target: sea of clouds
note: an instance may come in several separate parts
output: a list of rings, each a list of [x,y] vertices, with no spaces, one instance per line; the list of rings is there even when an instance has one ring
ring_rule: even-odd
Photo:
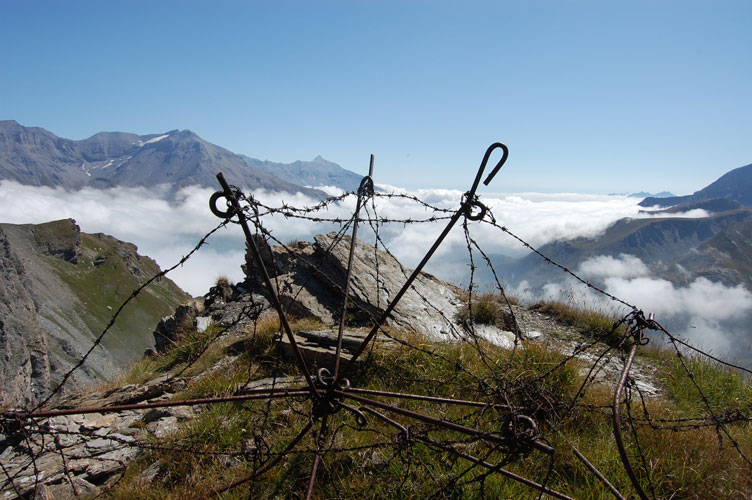
[[[88,233],[103,232],[137,245],[141,254],[154,258],[162,268],[171,267],[192,249],[204,235],[221,222],[208,210],[208,200],[213,190],[194,186],[183,189],[172,201],[165,200],[164,191],[141,188],[89,189],[73,192],[52,188],[26,186],[3,180],[0,184],[0,222],[22,224],[72,218]],[[744,358],[750,336],[746,326],[752,318],[752,294],[742,286],[726,287],[701,278],[683,288],[651,276],[644,263],[627,255],[618,257],[597,257],[583,263],[578,272],[623,299],[672,322],[684,337],[718,353]],[[488,206],[496,221],[535,247],[563,238],[596,237],[616,220],[626,217],[648,217],[637,204],[639,199],[616,195],[516,193],[481,193],[479,198]],[[239,282],[243,278],[240,266],[244,259],[244,239],[240,227],[231,224],[215,233],[193,257],[170,274],[171,279],[194,296],[203,295],[221,274]],[[380,237],[394,255],[408,267],[415,267],[447,224],[446,219],[431,223],[383,224],[378,227]],[[427,265],[426,271],[459,284],[468,284],[470,270],[466,238],[460,221]],[[533,293],[523,284],[516,284],[515,291],[522,299],[536,300],[540,298],[574,301],[613,311],[613,303],[570,280],[552,268],[551,283]],[[263,223],[279,241],[312,240],[313,235],[341,229],[338,224],[303,220],[276,215],[263,218]],[[529,251],[516,240],[488,223],[472,222],[468,227],[471,236],[488,255],[523,256]],[[437,214],[409,198],[379,197],[373,202],[379,218],[424,220]],[[438,207],[453,210],[459,207],[463,191],[443,189],[409,191],[382,185],[383,192],[410,195]],[[312,206],[318,202],[299,194],[273,193],[260,190],[253,193],[254,197],[268,206],[280,207],[283,203],[296,207]],[[349,218],[355,209],[356,197],[350,196],[315,215],[325,218]],[[359,237],[374,242],[372,226],[362,222]],[[680,216],[697,217],[707,215],[704,211],[693,211]],[[331,195],[341,194],[337,188],[319,187]],[[480,255],[475,252],[475,264],[482,264]],[[374,205],[368,202],[368,209],[373,215]]]

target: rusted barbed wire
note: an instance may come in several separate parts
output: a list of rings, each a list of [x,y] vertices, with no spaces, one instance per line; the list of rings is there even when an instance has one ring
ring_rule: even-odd
[[[476,352],[484,365],[479,374],[463,362],[401,337],[380,326],[370,332],[369,340],[378,333],[392,339],[405,349],[415,350],[456,369],[456,376],[438,382],[467,389],[460,377],[465,376],[477,386],[464,400],[422,394],[372,390],[354,386],[335,368],[334,375],[309,373],[304,362],[297,363],[308,383],[295,388],[275,388],[280,364],[276,360],[272,388],[214,398],[197,398],[190,405],[236,404],[240,411],[253,412],[253,433],[259,436],[257,449],[206,450],[166,443],[122,439],[122,445],[148,450],[211,456],[229,456],[247,459],[252,472],[216,490],[217,494],[245,485],[269,472],[288,456],[306,455],[314,461],[305,489],[308,498],[315,489],[317,471],[328,471],[327,455],[380,448],[393,450],[387,461],[399,460],[409,465],[403,476],[405,482],[413,467],[423,471],[435,487],[438,496],[446,496],[454,487],[476,483],[483,489],[488,476],[499,474],[535,490],[561,499],[570,497],[548,487],[559,451],[547,442],[578,412],[618,413],[621,390],[626,390],[626,414],[617,419],[628,424],[635,444],[633,453],[647,478],[652,497],[656,497],[645,454],[637,436],[638,427],[677,432],[711,428],[728,439],[747,464],[751,463],[726,426],[737,423],[749,423],[752,419],[738,408],[714,409],[682,355],[683,348],[748,373],[752,371],[722,361],[674,336],[654,320],[649,325],[665,335],[673,346],[687,378],[691,379],[707,410],[707,415],[670,419],[651,416],[640,392],[643,418],[632,413],[630,376],[628,363],[618,385],[612,405],[589,405],[581,402],[586,391],[596,383],[595,375],[606,355],[627,347],[636,352],[641,342],[627,343],[634,336],[628,331],[617,344],[597,350],[571,400],[558,403],[537,388],[568,364],[600,345],[601,338],[586,339],[541,374],[527,378],[514,378],[510,362],[505,366],[487,356],[472,323],[477,251],[493,276],[496,289],[502,294],[515,329],[515,341],[510,360],[518,356],[517,339],[522,340],[520,323],[490,258],[472,235],[468,220],[490,225],[518,240],[521,244],[589,288],[631,309],[621,322],[627,322],[642,314],[635,306],[610,293],[549,258],[496,221],[492,213],[472,190],[462,199],[460,211],[435,207],[413,195],[374,193],[359,222],[367,223],[375,235],[374,249],[380,247],[389,255],[393,256],[379,231],[382,225],[463,221],[463,230],[470,263],[468,290],[470,329],[463,329],[422,295],[418,295],[424,306],[450,325],[455,337]],[[72,372],[84,364],[91,351],[64,378],[50,396],[32,410],[9,412],[0,415],[3,433],[20,435],[26,442],[30,460],[25,470],[34,469],[35,485],[40,481],[36,460],[51,446],[62,458],[64,475],[77,494],[59,438],[68,431],[49,428],[42,420],[55,416],[167,407],[190,404],[181,400],[116,406],[40,411],[63,386]],[[347,218],[320,217],[323,211],[357,193],[344,193],[309,207],[295,207],[283,202],[280,207],[265,206],[252,195],[238,193],[233,215],[239,216],[239,224],[247,213],[258,235],[281,246],[290,257],[317,270],[315,265],[275,238],[263,223],[264,217],[274,215],[342,226],[326,252],[346,241],[344,234],[358,220],[357,215]],[[269,430],[272,404],[283,404],[305,423],[297,427],[294,436],[274,451],[262,443]],[[376,198],[397,198],[421,205],[433,215],[422,220],[379,218]],[[550,456],[538,481],[507,472],[504,467],[534,452]],[[423,446],[468,464],[458,472],[443,469],[438,476],[413,448]],[[399,406],[395,401],[404,400],[416,405],[447,405],[468,408],[456,421],[446,420]],[[360,446],[337,445],[334,438],[345,428],[372,433],[382,439]],[[524,406],[537,397],[536,411],[546,406],[550,419],[538,423],[524,413],[532,408]],[[173,377],[177,377],[200,358],[229,327],[222,329]],[[190,254],[160,276],[183,264],[217,230],[231,221],[232,215],[204,237]],[[21,472],[12,473],[0,462],[7,484],[21,497],[15,481]],[[333,290],[348,301],[348,287],[323,274]],[[485,418],[502,429],[495,433],[481,428]],[[240,402],[252,400],[265,401],[265,411]],[[242,311],[236,321],[245,313],[257,327],[258,311]],[[384,321],[373,312],[365,311],[373,325]],[[466,436],[461,440],[442,434],[450,431]],[[410,279],[411,271],[402,267],[403,278]],[[94,436],[83,431],[74,434],[88,439]],[[96,347],[111,325],[107,326],[92,348]],[[117,310],[110,323],[114,321],[130,298]],[[247,381],[254,376],[249,360]],[[431,383],[427,375],[415,380]],[[354,357],[366,351],[367,341]],[[616,497],[622,495],[607,481]],[[274,399],[274,394],[284,394],[286,399]],[[479,447],[479,453],[470,453],[471,447]],[[279,307],[280,322],[286,313]],[[350,238],[351,250],[355,245],[355,236]],[[482,167],[473,188],[480,181]],[[352,369],[341,371],[349,377]],[[499,171],[499,163],[489,177]]]

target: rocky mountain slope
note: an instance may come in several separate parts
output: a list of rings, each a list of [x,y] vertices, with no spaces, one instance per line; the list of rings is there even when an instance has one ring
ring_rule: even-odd
[[[6,179],[29,185],[57,187],[74,190],[85,187],[106,188],[118,186],[131,187],[143,186],[147,187],[166,186],[170,194],[184,186],[195,185],[217,188],[216,173],[222,171],[229,182],[243,188],[302,193],[317,198],[325,197],[323,192],[303,186],[310,185],[334,185],[347,190],[357,186],[361,177],[319,157],[312,161],[283,164],[258,160],[234,153],[204,140],[189,130],[175,130],[159,134],[142,135],[116,132],[101,132],[87,139],[77,141],[61,138],[41,128],[23,126],[11,120],[0,122],[0,179]]]
[[[135,246],[107,235],[81,233],[74,220],[67,219],[38,225],[0,224],[0,354],[0,407],[32,404],[43,398],[68,370],[78,362],[107,324],[114,313],[135,288],[160,271],[153,259],[139,255]],[[84,367],[76,372],[65,388],[72,390],[116,376],[125,364],[141,357],[145,349],[153,344],[151,333],[158,321],[189,297],[166,277],[143,291],[134,303],[124,309],[120,320],[105,337],[100,348],[95,349]]]

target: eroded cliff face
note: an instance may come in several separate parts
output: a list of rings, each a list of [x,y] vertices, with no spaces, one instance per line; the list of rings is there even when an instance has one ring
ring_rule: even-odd
[[[44,390],[49,386],[50,372],[47,341],[43,331],[35,319],[38,315],[37,305],[31,295],[31,280],[23,264],[16,254],[4,228],[0,226],[0,274],[2,278],[0,286],[0,352],[2,352],[2,364],[0,364],[0,386],[3,390],[0,394],[0,408],[12,404],[30,405],[39,389]]]
[[[135,246],[102,234],[91,235],[83,233],[73,220],[68,219],[37,225],[0,224],[0,354],[2,361],[0,368],[0,408],[26,407],[39,401],[49,393],[62,376],[82,358],[109,321],[114,312],[134,288],[159,271],[155,261],[139,255]],[[84,366],[77,370],[64,388],[70,392],[92,383],[114,378],[126,362],[139,358],[152,343],[151,332],[161,317],[169,313],[188,297],[169,280],[165,279],[144,291],[138,306],[123,311],[122,318],[92,353]]]

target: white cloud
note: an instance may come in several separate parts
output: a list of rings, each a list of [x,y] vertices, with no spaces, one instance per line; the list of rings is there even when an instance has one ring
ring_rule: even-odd
[[[598,256],[587,260],[580,265],[579,272],[585,278],[595,277],[604,278],[632,278],[645,276],[649,274],[649,270],[645,264],[638,258],[627,254],[622,254],[617,258],[606,256]]]
[[[43,187],[25,186],[4,180],[0,185],[0,222],[36,223],[68,217],[76,219],[85,232],[103,232],[136,244],[141,253],[154,257],[163,268],[174,264],[194,246],[199,238],[220,222],[208,209],[208,198],[214,190],[195,186],[183,189],[172,204],[164,200],[164,189],[124,188],[105,190],[85,189],[75,192]],[[595,236],[619,218],[647,216],[639,213],[638,200],[623,196],[521,193],[515,194],[481,193],[480,198],[492,211],[497,221],[536,247],[562,237]],[[230,225],[215,235],[193,260],[200,264],[188,264],[173,274],[174,279],[192,294],[203,294],[219,273],[240,279],[239,268],[244,245],[242,231],[235,225]],[[390,249],[406,266],[414,268],[447,224],[446,219],[433,223],[409,224],[387,224],[379,227],[380,235]],[[467,282],[466,245],[460,221],[436,253],[426,270],[446,279]],[[339,229],[340,225],[333,223],[318,223],[277,215],[265,217],[263,222],[277,240],[310,239],[316,234]],[[486,252],[518,256],[528,252],[517,241],[487,223],[470,223],[472,234]],[[446,217],[451,214],[436,213],[410,199],[378,197],[375,202],[379,218],[423,220],[434,215]],[[385,191],[412,195],[433,205],[452,211],[459,207],[463,191],[439,189],[410,192],[389,186],[381,186]],[[255,198],[270,206],[279,207],[283,202],[295,207],[311,206],[317,202],[301,194],[275,193],[260,190],[253,193]],[[353,195],[315,215],[319,217],[348,219],[356,207]],[[367,223],[361,223],[360,238],[374,241]],[[332,188],[327,191],[339,195],[339,190]]]
[[[136,244],[140,253],[155,258],[163,269],[174,265],[195,246],[199,239],[220,222],[207,208],[212,189],[196,187],[183,188],[173,204],[163,200],[164,190],[139,188],[102,190],[86,189],[73,193],[60,189],[30,187],[2,180],[0,187],[0,223],[37,223],[64,218],[74,218],[85,232],[103,232]],[[689,339],[723,353],[749,336],[748,324],[752,318],[752,293],[741,286],[728,287],[700,278],[680,288],[665,280],[651,278],[646,265],[634,256],[622,255],[617,257],[601,256],[588,259],[577,271],[586,277],[601,282],[607,291],[656,315],[659,321],[673,322]],[[622,196],[520,193],[516,194],[490,193],[480,197],[490,207],[497,221],[536,247],[558,238],[595,237],[612,223],[623,217],[648,217],[639,213],[638,200]],[[231,224],[214,234],[206,246],[169,276],[194,296],[204,294],[220,274],[236,282],[242,279],[241,265],[245,248],[243,233],[237,225]],[[447,224],[446,219],[434,223],[381,225],[379,234],[394,255],[407,266],[415,267]],[[441,278],[467,284],[469,275],[466,245],[460,221],[425,269]],[[523,299],[537,300],[541,298],[568,301],[580,305],[589,304],[610,312],[625,313],[624,309],[574,281],[547,284],[541,292],[532,292],[524,282],[513,291]],[[278,240],[285,242],[295,239],[311,240],[313,235],[339,229],[340,225],[329,222],[314,222],[277,215],[264,217],[263,224]],[[528,252],[519,242],[486,223],[469,223],[472,235],[487,253],[520,255]],[[375,201],[379,218],[422,220],[438,214],[409,199],[379,197]],[[387,191],[414,195],[430,204],[453,211],[459,207],[463,192],[454,190],[420,190],[412,193],[382,185]],[[259,191],[253,193],[255,198],[270,206],[279,207],[283,202],[295,207],[311,206],[317,202],[300,194],[274,193]],[[314,215],[319,217],[349,219],[355,207],[355,197],[349,197]],[[368,225],[363,221],[359,234],[362,239],[374,241]]]
[[[752,366],[752,354],[742,346],[749,346],[751,342],[749,326],[752,321],[752,293],[742,285],[726,286],[701,277],[696,279],[684,286],[678,286],[664,279],[650,277],[645,264],[634,256],[622,255],[617,258],[606,256],[599,256],[589,259],[578,268],[578,274],[603,287],[605,291],[633,305],[647,313],[655,313],[656,320],[673,334],[687,340],[695,346]],[[630,309],[570,278],[559,282],[548,283],[538,292],[530,290],[527,283],[520,283],[514,290],[523,300],[532,301],[543,299],[559,301],[618,315],[626,314]]]

